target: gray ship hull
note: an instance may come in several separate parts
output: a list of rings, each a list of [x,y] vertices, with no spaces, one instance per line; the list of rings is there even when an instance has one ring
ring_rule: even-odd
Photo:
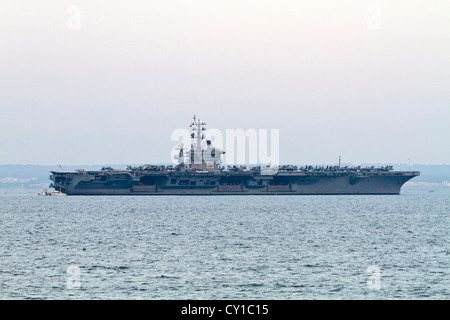
[[[103,172],[99,171],[83,172],[52,172],[52,187],[69,195],[225,195],[359,195],[382,194],[400,194],[402,185],[413,177],[417,176],[420,172],[406,171],[353,173],[343,172],[323,172],[319,173],[303,172],[279,173],[275,175],[262,175],[249,172],[226,173],[215,173],[211,172],[186,174],[173,172],[151,173],[147,172],[135,173],[124,171]]]

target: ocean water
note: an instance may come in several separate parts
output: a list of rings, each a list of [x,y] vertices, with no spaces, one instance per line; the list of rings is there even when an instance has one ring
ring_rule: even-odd
[[[221,196],[63,197],[40,197],[33,195],[0,195],[0,299],[8,299],[268,299],[272,300],[309,299],[450,299],[450,226],[449,222],[450,194],[421,193],[395,196]]]

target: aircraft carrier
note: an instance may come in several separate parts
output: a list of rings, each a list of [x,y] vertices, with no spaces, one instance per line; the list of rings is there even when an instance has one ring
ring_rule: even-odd
[[[191,145],[186,148],[182,144],[177,147],[177,165],[146,165],[135,167],[128,166],[125,170],[118,170],[108,167],[103,168],[97,171],[86,171],[82,169],[74,171],[51,171],[50,180],[50,187],[67,195],[340,195],[399,194],[403,184],[421,173],[416,171],[394,171],[392,166],[376,167],[351,167],[338,165],[328,166],[305,166],[283,165],[275,167],[257,166],[250,168],[243,166],[221,166],[222,157],[225,152],[213,146],[210,140],[205,140],[203,133],[206,124],[195,117],[192,122]]]

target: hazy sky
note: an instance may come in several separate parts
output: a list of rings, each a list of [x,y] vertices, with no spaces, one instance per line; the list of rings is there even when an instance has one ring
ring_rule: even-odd
[[[171,131],[188,126],[194,113],[207,122],[209,128],[226,129],[280,129],[280,162],[301,164],[335,163],[341,154],[344,162],[406,163],[439,164],[450,162],[450,0],[333,1],[195,0],[173,1],[65,0],[6,0],[0,3],[0,164],[92,164],[169,162],[171,149],[176,143],[171,141]]]

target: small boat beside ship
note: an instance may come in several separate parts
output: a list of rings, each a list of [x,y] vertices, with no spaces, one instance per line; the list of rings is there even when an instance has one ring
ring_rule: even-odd
[[[49,192],[45,189],[40,193],[38,193],[38,196],[64,196],[68,195],[64,193],[58,190],[57,190],[50,192]]]

